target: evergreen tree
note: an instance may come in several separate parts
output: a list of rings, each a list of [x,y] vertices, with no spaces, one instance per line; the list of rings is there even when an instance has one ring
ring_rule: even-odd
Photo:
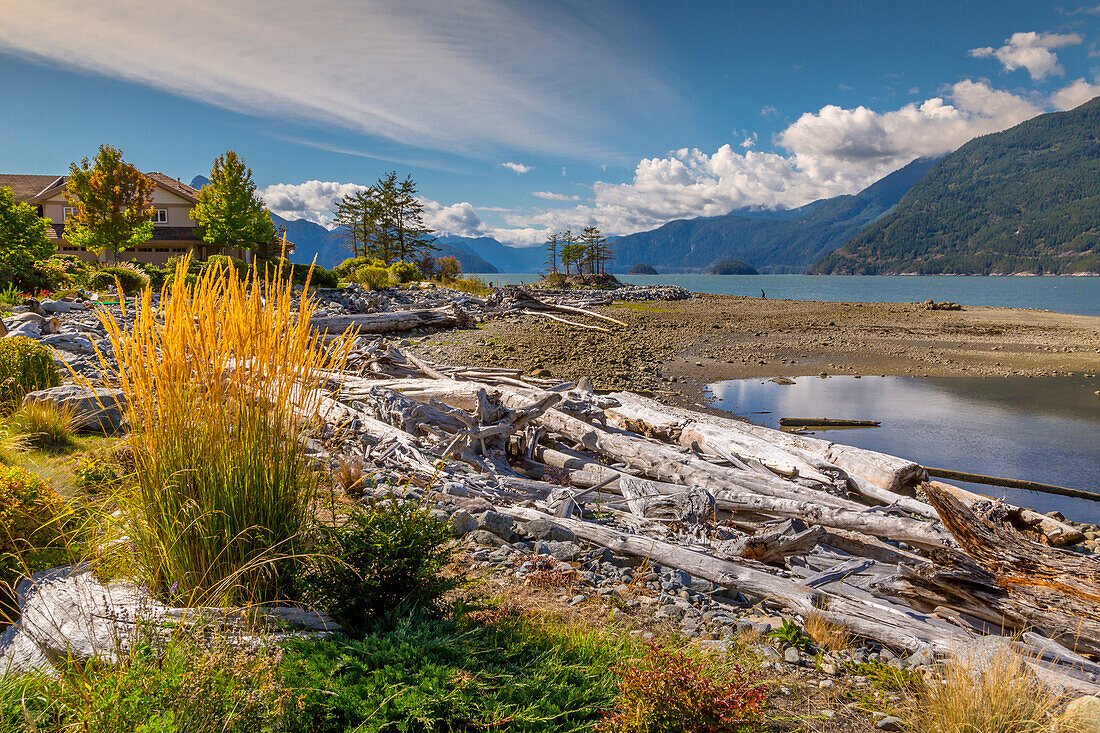
[[[606,264],[615,257],[608,241],[597,227],[589,226],[584,229],[581,240],[587,248],[586,253],[586,261],[589,265],[590,271],[596,274],[606,274]]]
[[[412,263],[426,254],[437,249],[434,245],[435,238],[432,234],[433,230],[423,223],[423,205],[416,195],[417,189],[410,175],[401,183],[393,197],[394,202],[393,221],[395,226],[396,252],[399,261]]]
[[[75,210],[65,220],[64,237],[71,243],[101,256],[107,251],[117,262],[119,253],[149,240],[153,232],[152,218],[156,211],[151,205],[155,184],[135,167],[124,161],[120,150],[108,145],[101,145],[92,164],[85,157],[79,165],[71,164],[65,194],[66,202]]]
[[[556,232],[549,236],[545,244],[547,255],[544,265],[547,267],[548,273],[557,274],[558,270],[559,246],[562,242],[561,233]]]
[[[257,194],[251,171],[234,151],[230,150],[213,161],[209,183],[200,190],[198,200],[190,215],[197,225],[197,234],[205,243],[226,248],[241,248],[249,251],[268,250],[276,237],[275,230],[270,214]]]

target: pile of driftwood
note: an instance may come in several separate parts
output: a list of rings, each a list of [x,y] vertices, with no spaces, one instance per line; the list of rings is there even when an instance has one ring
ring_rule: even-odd
[[[629,392],[599,395],[584,386],[530,378],[512,369],[432,365],[392,345],[359,338],[344,373],[332,373],[324,393],[316,396],[327,431],[322,455],[332,461],[361,461],[371,470],[386,470],[430,488],[458,480],[486,506],[523,522],[543,518],[568,528],[579,540],[687,572],[793,615],[819,614],[859,636],[910,651],[929,649],[944,656],[978,635],[1009,635],[1041,675],[1079,690],[1099,692],[1100,666],[1085,658],[1100,655],[1100,561],[1062,547],[1083,540],[1076,528],[1029,510],[993,501],[929,479],[921,466],[896,457],[669,406]]]
[[[609,332],[608,324],[625,327],[624,322],[587,309],[597,305],[605,305],[610,302],[610,296],[581,294],[549,294],[540,298],[519,287],[510,286],[496,289],[486,299],[464,294],[437,307],[384,310],[368,313],[329,315],[315,315],[311,322],[316,329],[333,334],[352,328],[363,334],[385,334],[406,332],[418,329],[472,328],[478,321],[510,315],[539,316],[574,327],[605,332]],[[578,315],[596,323],[577,321]]]

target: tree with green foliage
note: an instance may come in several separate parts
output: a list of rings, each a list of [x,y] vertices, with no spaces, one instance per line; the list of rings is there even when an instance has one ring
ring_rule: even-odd
[[[550,235],[545,243],[547,254],[544,264],[547,268],[548,274],[558,274],[559,247],[562,243],[561,234],[556,232]]]
[[[261,250],[265,253],[277,236],[270,214],[257,194],[251,171],[234,151],[230,150],[213,161],[209,184],[202,187],[191,215],[197,226],[197,234],[204,243],[225,248],[238,248],[253,252]]]
[[[85,157],[79,165],[72,163],[64,195],[73,212],[65,221],[64,236],[70,243],[102,256],[106,251],[117,262],[119,253],[149,240],[153,232],[152,218],[156,212],[151,203],[155,184],[135,167],[124,161],[120,150],[108,145],[101,145],[92,164]]]
[[[586,226],[580,238],[580,242],[586,246],[585,257],[585,264],[590,273],[597,274],[604,274],[607,262],[615,258],[608,241],[602,234],[597,226]]]
[[[356,193],[346,195],[337,205],[335,220],[343,235],[345,245],[355,256],[381,260],[387,265],[396,262],[416,263],[435,249],[433,231],[423,223],[423,205],[417,196],[415,184],[410,175],[403,181],[398,180],[396,171],[391,171],[382,177],[372,186]]]
[[[36,261],[43,261],[51,256],[56,248],[48,236],[49,219],[39,217],[35,208],[28,203],[15,203],[12,188],[0,187],[0,280],[13,281],[18,282],[30,273]]]
[[[561,236],[561,247],[560,258],[566,275],[571,274],[572,268],[576,267],[576,274],[581,274],[587,248],[571,230],[566,230]]]

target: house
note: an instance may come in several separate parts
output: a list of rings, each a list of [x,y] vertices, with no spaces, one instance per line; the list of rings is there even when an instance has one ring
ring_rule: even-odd
[[[121,253],[118,259],[162,266],[172,257],[191,251],[196,258],[203,259],[216,254],[227,254],[248,261],[251,253],[246,250],[208,245],[198,238],[191,212],[198,199],[198,190],[176,179],[159,172],[145,174],[156,184],[152,196],[152,205],[155,209],[153,235],[150,240],[137,247]],[[16,202],[26,202],[36,207],[40,216],[50,219],[49,236],[56,244],[58,253],[74,254],[88,261],[96,261],[95,254],[67,242],[63,237],[65,217],[73,211],[64,198],[67,176],[0,174],[0,187],[11,187]],[[293,245],[287,242],[287,254],[293,251]]]

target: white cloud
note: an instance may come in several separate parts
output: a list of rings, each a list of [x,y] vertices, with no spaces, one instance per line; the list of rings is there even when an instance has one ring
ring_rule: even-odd
[[[685,147],[660,158],[645,158],[637,164],[632,181],[625,183],[596,182],[593,203],[570,208],[507,215],[504,220],[518,231],[501,230],[494,236],[510,242],[536,241],[551,231],[595,224],[610,233],[622,234],[649,229],[674,219],[721,215],[738,208],[791,208],[819,199],[858,191],[918,157],[942,155],[953,150],[974,137],[1010,127],[1044,111],[1027,98],[991,88],[987,83],[968,80],[952,85],[945,95],[882,113],[863,107],[847,109],[831,105],[804,115],[777,135],[777,143],[786,152],[738,151],[728,144],[711,153]]]
[[[297,184],[274,184],[263,189],[260,194],[266,205],[273,213],[290,220],[303,219],[325,226],[331,226],[331,214],[336,207],[336,203],[346,195],[365,190],[367,186],[351,183],[328,182],[315,180]]]
[[[1030,32],[1015,32],[1006,42],[1004,46],[995,49],[991,47],[976,48],[970,51],[970,56],[982,58],[997,58],[1008,72],[1021,68],[1026,69],[1034,80],[1042,79],[1052,74],[1057,75],[1063,74],[1064,70],[1058,62],[1058,56],[1051,50],[1082,43],[1082,37],[1075,33],[1065,34]]]
[[[530,172],[534,168],[531,166],[514,162],[506,162],[501,164],[501,166],[510,170],[518,174],[524,174]]]
[[[425,224],[439,233],[446,235],[453,235],[469,237],[484,236],[485,225],[474,207],[468,202],[457,203],[445,206],[436,201],[421,197],[420,201],[424,207],[424,218]]]
[[[770,116],[774,117],[778,115],[778,111],[777,108],[771,105],[766,105],[761,108],[760,112],[761,116],[769,117]]]
[[[1089,83],[1086,79],[1080,78],[1051,95],[1051,105],[1060,110],[1070,110],[1100,95],[1100,84]]]
[[[568,201],[577,201],[581,198],[577,195],[571,195],[545,191],[533,191],[532,195],[539,198],[551,201],[565,202]]]
[[[0,52],[144,84],[241,113],[271,115],[304,122],[338,126],[448,153],[484,154],[505,147],[590,157],[610,154],[592,141],[611,139],[624,120],[676,99],[671,87],[657,80],[658,63],[622,40],[611,13],[583,12],[567,4],[484,0],[442,4],[431,0],[319,0],[273,3],[262,0],[181,0],[175,3],[133,0],[0,0]]]

